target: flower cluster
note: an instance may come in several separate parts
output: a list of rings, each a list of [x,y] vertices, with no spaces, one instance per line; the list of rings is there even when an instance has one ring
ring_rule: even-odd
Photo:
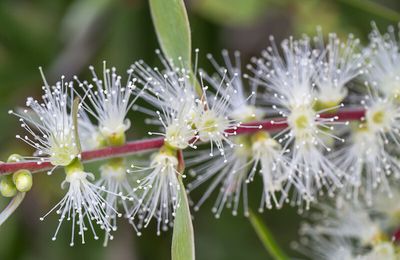
[[[357,206],[360,197],[368,205],[372,205],[377,189],[385,190],[390,197],[396,193],[392,180],[400,176],[400,163],[398,157],[400,146],[400,73],[400,58],[399,43],[392,28],[383,36],[374,25],[368,46],[363,48],[359,40],[351,34],[343,41],[334,33],[329,34],[326,43],[320,28],[315,37],[287,38],[278,46],[272,36],[270,46],[247,66],[249,74],[243,74],[239,52],[222,51],[222,59],[206,55],[214,70],[210,73],[202,69],[185,67],[181,60],[168,60],[158,51],[161,67],[151,67],[141,60],[133,63],[127,71],[126,81],[104,62],[103,75],[99,77],[91,66],[92,79],[88,81],[74,77],[72,81],[66,81],[64,77],[52,87],[44,78],[42,101],[29,97],[26,110],[8,112],[17,116],[28,135],[16,137],[36,149],[33,156],[25,157],[24,161],[51,165],[50,174],[57,168],[64,167],[66,175],[62,188],[69,188],[64,198],[41,219],[54,211],[60,216],[54,240],[65,220],[72,222],[71,246],[77,232],[85,242],[84,233],[89,229],[97,240],[95,223],[105,232],[104,245],[113,237],[111,233],[117,229],[118,218],[125,217],[139,235],[152,219],[156,221],[158,234],[172,226],[184,192],[182,182],[185,177],[184,164],[190,167],[189,173],[194,178],[186,185],[187,193],[211,180],[211,183],[193,207],[196,211],[216,189],[219,193],[212,210],[217,218],[225,207],[230,207],[234,216],[238,213],[241,200],[245,216],[249,214],[248,189],[258,177],[263,185],[259,210],[282,207],[286,202],[298,206],[301,212],[324,193],[333,197],[339,190]],[[343,202],[341,210],[331,209],[327,211],[342,213],[329,219],[317,228],[308,229],[307,234],[324,248],[334,246],[327,243],[326,236],[336,236],[335,243],[341,247],[357,233],[362,247],[373,246],[369,253],[382,253],[380,247],[387,244],[371,244],[377,236],[376,232],[360,235],[374,227],[369,221],[370,210]],[[130,111],[141,112],[148,116],[145,122],[151,126],[150,136],[161,136],[162,144],[143,161],[131,161],[126,156],[118,155],[103,161],[98,170],[98,177],[84,170],[81,153],[94,149],[125,147],[131,127],[140,124],[135,118],[131,121],[127,118]],[[344,118],[340,115],[356,104],[361,104],[365,116]],[[348,251],[346,246],[337,256],[356,256],[358,252]]]
[[[399,222],[398,216],[399,212],[398,193],[389,199],[385,196],[377,196],[374,201],[377,206],[372,208],[362,203],[349,202],[340,197],[336,201],[336,205],[332,206],[326,205],[319,206],[320,210],[315,214],[310,216],[312,223],[303,224],[300,233],[303,236],[300,243],[293,243],[293,247],[298,251],[315,259],[398,259],[400,256],[400,249],[397,243],[393,243],[393,237],[398,228]]]

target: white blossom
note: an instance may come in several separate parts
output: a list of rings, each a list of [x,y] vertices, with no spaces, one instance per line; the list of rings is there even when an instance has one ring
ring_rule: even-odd
[[[315,112],[315,105],[318,101],[315,85],[316,61],[319,56],[319,52],[312,49],[308,38],[304,37],[296,42],[291,38],[282,42],[283,57],[280,56],[277,47],[272,37],[272,46],[262,53],[263,58],[253,60],[257,68],[249,67],[254,73],[256,77],[251,80],[266,87],[268,95],[273,95],[267,99],[278,113],[284,119],[279,121],[271,121],[275,124],[288,125],[275,136],[279,143],[283,143],[283,150],[291,152],[291,160],[289,174],[289,180],[299,195],[296,203],[301,204],[301,200],[313,201],[318,193],[325,186],[330,195],[335,189],[342,186],[340,180],[342,173],[336,170],[334,166],[326,157],[325,152],[330,152],[331,148],[327,143],[326,138],[334,139],[344,142],[342,138],[337,137],[332,131],[335,125],[341,123],[336,121],[339,117],[321,117],[322,113],[337,109],[340,105],[326,108]]]
[[[33,157],[25,157],[25,161],[34,161],[40,164],[44,162],[50,162],[55,167],[47,173],[51,173],[56,166],[66,166],[75,158],[79,156],[78,147],[74,135],[74,127],[73,125],[71,111],[74,94],[73,86],[72,82],[64,82],[64,77],[61,77],[61,81],[57,82],[55,86],[50,86],[47,82],[43,74],[41,68],[40,70],[44,83],[43,89],[42,102],[29,97],[26,103],[30,110],[26,109],[20,114],[10,110],[9,113],[18,116],[22,127],[27,131],[29,135],[22,136],[18,134],[16,137],[35,149],[36,151]]]
[[[51,212],[55,211],[60,216],[58,225],[55,233],[52,239],[55,240],[62,224],[66,220],[71,221],[72,227],[71,240],[70,245],[73,246],[76,233],[80,236],[83,244],[85,243],[85,232],[89,229],[92,233],[96,241],[98,236],[95,230],[93,223],[99,225],[101,229],[105,231],[106,235],[111,237],[110,232],[116,230],[110,222],[110,212],[119,216],[121,216],[112,205],[109,204],[101,195],[102,190],[90,182],[94,180],[94,175],[91,173],[84,172],[82,166],[76,167],[73,164],[70,169],[66,169],[66,178],[60,186],[65,189],[68,184],[68,191],[62,200],[53,207],[47,214],[40,218],[40,220],[44,220]]]
[[[173,225],[173,219],[180,202],[180,187],[177,176],[181,174],[177,171],[178,161],[176,157],[164,152],[160,152],[155,154],[151,161],[149,166],[144,167],[132,165],[128,172],[133,173],[138,173],[143,175],[143,177],[137,180],[137,186],[133,189],[136,193],[139,203],[132,207],[130,213],[130,221],[133,222],[137,221],[138,228],[147,227],[153,217],[157,223],[157,234],[160,235],[161,230],[166,231],[168,227]]]

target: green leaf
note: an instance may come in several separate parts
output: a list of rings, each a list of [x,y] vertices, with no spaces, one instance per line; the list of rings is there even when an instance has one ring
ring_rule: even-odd
[[[198,13],[219,24],[226,25],[238,25],[242,26],[246,24],[250,24],[256,20],[262,15],[265,14],[266,9],[274,1],[270,0],[245,0],[247,1],[239,0],[203,0],[199,1],[196,1],[194,6]]]
[[[173,235],[172,240],[172,248],[171,250],[172,260],[194,260],[195,258],[194,239],[194,235],[191,216],[189,208],[188,201],[186,193],[185,188],[180,177],[178,177],[179,182],[180,186],[180,205],[177,210],[174,223]]]
[[[394,22],[398,22],[400,19],[400,13],[385,6],[377,2],[372,1],[368,0],[336,0],[350,6],[352,6],[359,9],[376,16],[381,17]]]
[[[283,251],[279,246],[273,236],[271,232],[258,216],[252,211],[250,209],[249,219],[254,229],[265,248],[272,257],[277,260],[286,260],[290,259],[287,257]]]
[[[191,42],[189,22],[183,0],[150,0],[150,7],[154,25],[161,48],[165,55],[176,63],[181,56],[184,67],[189,68],[191,67]]]

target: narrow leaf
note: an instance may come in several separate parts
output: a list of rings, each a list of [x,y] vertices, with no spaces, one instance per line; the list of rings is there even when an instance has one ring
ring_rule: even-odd
[[[350,6],[352,6],[359,9],[364,11],[365,12],[381,17],[394,22],[398,22],[400,19],[400,13],[381,4],[380,3],[369,0],[336,0]]]
[[[188,201],[184,185],[183,185],[181,177],[178,177],[179,182],[180,186],[180,205],[177,210],[174,223],[173,235],[172,240],[172,248],[171,250],[172,260],[195,260],[194,237],[194,233],[193,229],[191,216],[189,208]]]
[[[183,0],[150,0],[150,7],[154,25],[162,51],[163,51],[167,58],[172,59],[175,63],[179,62],[177,58],[181,57],[182,61],[184,67],[189,68],[191,67],[191,45],[190,28],[185,6]],[[180,63],[175,65],[181,65]]]
[[[281,249],[272,235],[272,234],[265,224],[262,221],[254,212],[250,210],[249,219],[254,229],[265,248],[272,257],[277,260],[286,260],[290,259],[285,254],[282,249]]]

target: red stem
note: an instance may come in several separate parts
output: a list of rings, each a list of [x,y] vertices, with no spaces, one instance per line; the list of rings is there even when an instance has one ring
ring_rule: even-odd
[[[82,160],[85,162],[93,160],[105,159],[115,157],[132,154],[134,153],[147,151],[153,149],[160,148],[164,142],[164,138],[154,138],[127,142],[126,144],[116,147],[109,147],[88,151],[82,152]],[[262,130],[267,131],[275,131],[287,127],[287,123],[281,123],[286,120],[283,118],[276,118],[268,120],[248,123],[242,125],[245,127],[239,127],[236,131],[237,134],[248,134],[260,131],[256,126],[262,126]],[[36,162],[19,162],[17,163],[4,163],[0,164],[0,175],[13,173],[21,169],[26,169],[33,172],[49,170],[53,167],[49,162],[39,164]],[[364,109],[356,108],[357,109],[339,110],[337,113],[321,114],[322,119],[337,116],[339,121],[360,120],[365,114]],[[254,128],[246,128],[246,126],[255,126]],[[228,133],[232,133],[234,130],[227,130]]]
[[[400,242],[400,229],[397,229],[393,234],[393,241],[394,241],[398,243]]]

